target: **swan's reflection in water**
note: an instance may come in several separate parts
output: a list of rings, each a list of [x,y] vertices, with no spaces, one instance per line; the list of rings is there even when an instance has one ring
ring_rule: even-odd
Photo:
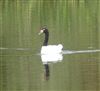
[[[63,58],[62,54],[44,54],[46,55],[41,55],[41,59],[44,66],[44,75],[46,80],[49,80],[50,76],[50,72],[49,65],[50,63],[54,63],[61,62]]]
[[[44,70],[46,71],[44,71],[45,75],[45,79],[48,80],[50,76],[49,64],[51,63],[55,63],[60,62],[63,60],[63,55],[66,54],[75,54],[88,53],[93,53],[100,52],[100,49],[96,49],[98,50],[81,50],[77,51],[63,50],[64,51],[60,54],[53,54],[55,53],[51,54],[44,54],[46,55],[41,54],[41,59],[44,66]]]
[[[45,68],[44,75],[46,80],[48,80],[50,75],[49,66],[48,64],[44,64],[44,70]]]

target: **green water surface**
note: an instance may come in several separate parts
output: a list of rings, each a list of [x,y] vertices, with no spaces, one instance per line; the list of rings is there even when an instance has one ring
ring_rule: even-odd
[[[77,51],[84,50],[99,50],[100,48],[100,0],[0,0],[0,91],[100,91],[100,52],[93,53],[69,54],[65,54],[64,53],[62,62],[54,63],[49,64],[50,70],[50,76],[49,80],[46,80],[44,76],[44,68],[43,64],[41,60],[41,56],[39,55],[44,37],[43,35],[39,36],[38,37],[38,33],[41,27],[46,26],[49,30],[50,33],[49,44],[57,44],[61,43],[64,47],[64,50],[73,50]]]

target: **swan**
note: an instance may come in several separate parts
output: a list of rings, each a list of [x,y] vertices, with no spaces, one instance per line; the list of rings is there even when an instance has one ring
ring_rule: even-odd
[[[43,46],[41,48],[41,54],[54,54],[58,53],[58,54],[62,52],[63,45],[62,44],[54,45],[48,45],[49,36],[49,32],[47,28],[42,28],[39,33],[40,36],[43,32],[45,34],[45,38],[43,44]]]

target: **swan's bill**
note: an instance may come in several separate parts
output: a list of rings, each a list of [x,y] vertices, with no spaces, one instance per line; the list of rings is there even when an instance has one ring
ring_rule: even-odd
[[[40,29],[39,35],[40,35],[44,32],[43,28],[41,31]]]

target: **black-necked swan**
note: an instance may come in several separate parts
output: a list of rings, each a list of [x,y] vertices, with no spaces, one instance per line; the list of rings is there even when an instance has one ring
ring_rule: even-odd
[[[39,33],[39,35],[43,33],[45,34],[45,37],[42,48],[41,49],[41,54],[52,54],[61,53],[62,51],[63,45],[62,44],[54,45],[48,45],[49,36],[49,32],[47,28],[42,28]]]

